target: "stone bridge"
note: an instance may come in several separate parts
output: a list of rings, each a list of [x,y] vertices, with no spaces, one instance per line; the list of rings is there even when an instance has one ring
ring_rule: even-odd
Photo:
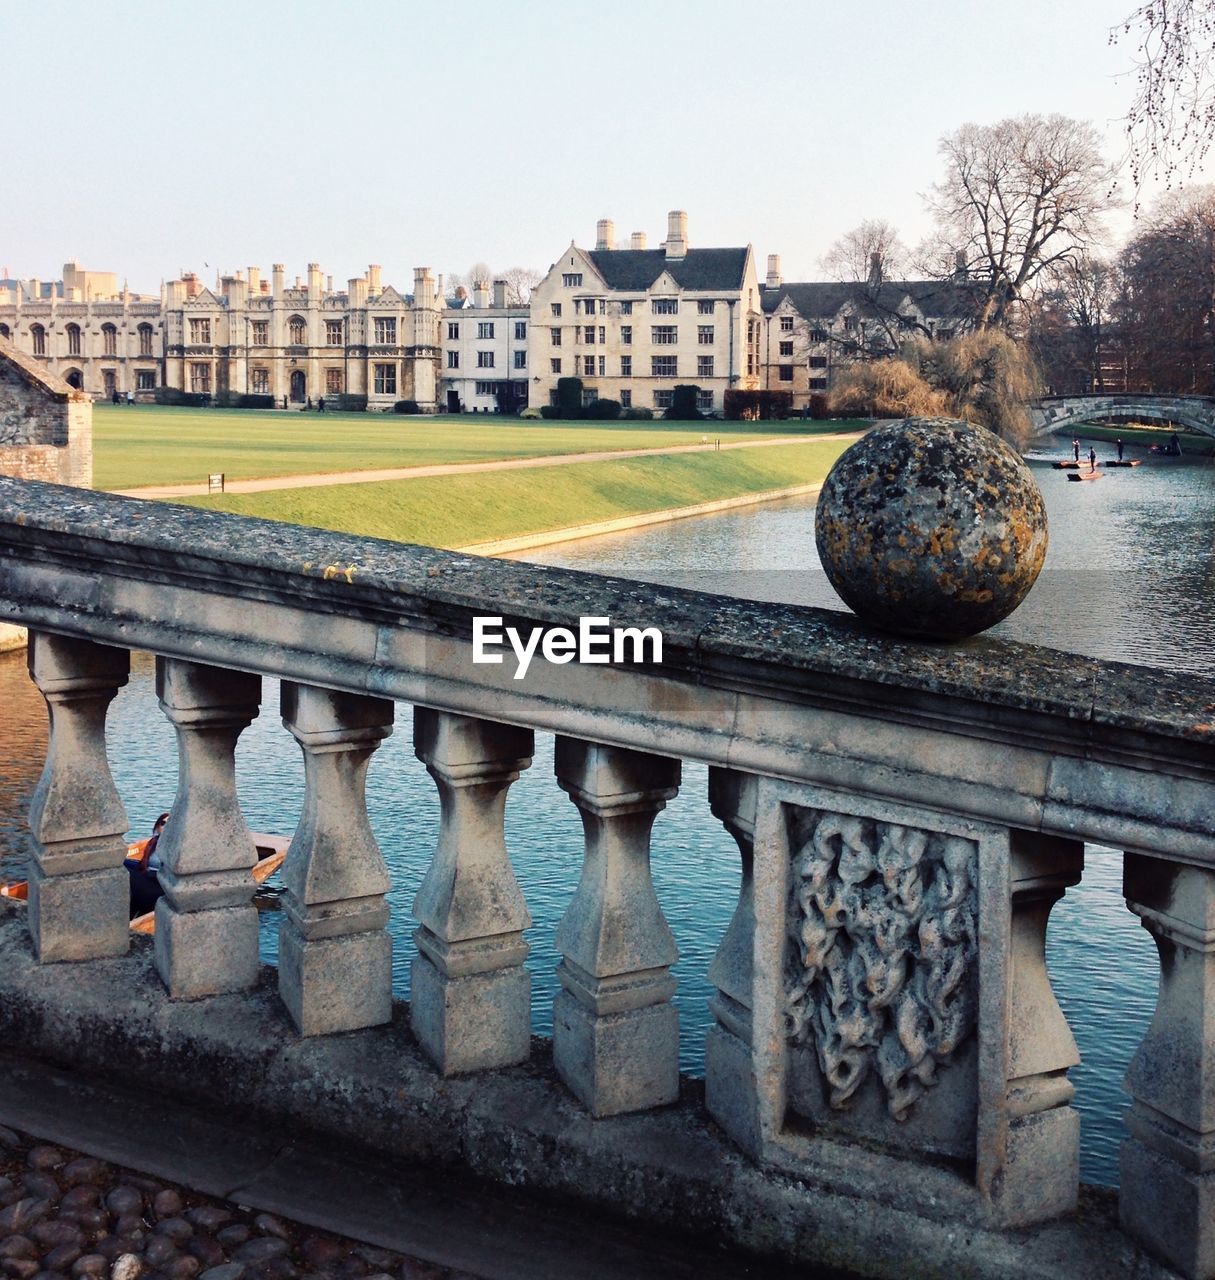
[[[1045,397],[1029,403],[1034,436],[1039,438],[1061,431],[1071,432],[1076,425],[1113,417],[1140,420],[1172,422],[1215,437],[1215,397],[1129,393],[1058,396]]]
[[[958,648],[879,638],[847,616],[498,561],[0,477],[0,617],[30,628],[30,673],[50,708],[50,747],[29,811],[29,906],[0,902],[0,1089],[7,1061],[203,1105],[220,1099],[266,1126],[425,1168],[447,1167],[764,1255],[866,1275],[1157,1280],[1215,1275],[1215,931],[1215,681],[981,638]],[[1079,1197],[1076,1044],[1050,986],[1043,952],[1050,909],[1082,875],[1086,841],[1125,850],[1124,894],[1162,954],[1157,1012],[1128,1073],[1130,1138],[1122,1146],[1119,1230],[1109,1196]],[[710,766],[705,803],[739,846],[739,896],[707,973],[715,989],[702,1085],[679,1076],[674,964],[680,950],[650,880],[650,827],[681,784],[682,759]],[[584,869],[555,936],[560,981],[550,1042],[531,1036],[526,898],[507,851],[503,805],[540,732],[556,735],[555,780],[583,817]],[[129,937],[124,859],[127,818],[106,761],[106,708],[127,677],[132,649],[156,654],[158,703],[179,740],[179,784],[165,838],[154,939]],[[392,999],[389,878],[364,802],[367,762],[392,727],[398,703],[410,707],[414,748],[434,780],[440,831],[411,910],[418,944],[408,1005]],[[286,857],[278,969],[259,967],[252,844],[236,798],[234,748],[259,708],[263,676],[282,680],[281,723],[302,749],[303,812]],[[476,621],[492,614],[524,636],[597,618],[662,633],[662,661],[535,661],[523,680],[510,663],[474,662]]]

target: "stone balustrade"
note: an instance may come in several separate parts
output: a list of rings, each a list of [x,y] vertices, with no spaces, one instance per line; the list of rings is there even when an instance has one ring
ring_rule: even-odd
[[[1160,1007],[1128,1076],[1132,1102],[1119,1194],[1128,1238],[1188,1277],[1215,1277],[1215,1037],[1209,1031],[1215,920],[1215,683],[990,640],[949,648],[879,638],[845,615],[707,596],[0,478],[0,617],[31,629],[30,672],[50,707],[50,751],[30,812],[29,974],[0,920],[0,1034],[33,1055],[90,1057],[85,1038],[67,1050],[46,1031],[48,1002],[72,1003],[57,973],[105,974],[127,948],[122,806],[105,763],[105,708],[126,679],[131,649],[156,653],[159,704],[177,732],[181,781],[165,839],[152,969],[139,971],[161,986],[165,1023],[189,1029],[183,1064],[235,1049],[207,1033],[207,1010],[263,1000],[249,870],[256,856],[235,797],[232,751],[259,708],[261,676],[282,680],[282,722],[302,748],[306,800],[285,864],[277,997],[289,1021],[270,1032],[366,1075],[394,1071],[377,1045],[419,1060],[395,1100],[375,1132],[403,1153],[431,1157],[438,1125],[458,1127],[472,1167],[791,1255],[902,1276],[906,1249],[958,1266],[958,1236],[987,1239],[1007,1274],[1043,1274],[1023,1229],[1077,1211],[1079,1130],[1068,1073],[1078,1052],[1046,977],[1045,934],[1051,908],[1080,877],[1086,841],[1126,849],[1126,897],[1161,951]],[[708,805],[740,848],[740,898],[714,958],[703,1105],[680,1091],[674,937],[650,882],[650,829],[680,785],[683,760],[709,765]],[[585,866],[554,939],[560,958],[550,1061],[530,1037],[527,886],[516,879],[502,823],[508,788],[532,762],[535,732],[556,734],[556,779],[583,819]],[[369,758],[393,727],[395,703],[412,706],[414,749],[435,782],[441,816],[437,846],[412,908],[418,942],[407,1030],[392,1008],[387,874],[362,794]],[[663,633],[662,663],[535,663],[520,680],[511,665],[473,662],[473,618],[489,614],[525,631],[596,617]],[[317,1056],[286,1056],[250,1089],[270,1113],[340,1130],[338,1089],[316,1087]],[[145,1067],[189,1093],[189,1071],[164,1071],[171,1038],[161,1031]],[[676,1194],[663,1162],[694,1148],[702,1164]],[[631,1169],[629,1189],[591,1185],[597,1157]],[[487,1155],[487,1126],[512,1158]],[[476,1097],[497,1101],[473,1126]],[[340,1032],[367,1036],[347,1055]]]

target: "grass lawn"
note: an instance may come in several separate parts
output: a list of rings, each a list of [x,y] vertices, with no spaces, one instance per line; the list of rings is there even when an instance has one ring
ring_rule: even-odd
[[[822,480],[849,441],[825,440],[814,443],[769,448],[612,460],[523,471],[481,473],[189,499],[188,504],[352,533],[444,547],[453,547],[555,529]]]
[[[229,480],[525,457],[588,451],[651,448],[699,442],[704,437],[737,440],[809,435],[861,429],[863,423],[796,421],[757,424],[715,421],[701,423],[623,422],[616,424],[533,422],[487,415],[441,415],[422,417],[372,413],[311,413],[148,406],[115,406],[99,403],[94,406],[94,487],[109,489],[176,483],[205,483],[208,473],[224,472]]]
[[[1215,438],[1199,432],[1163,424],[1157,427],[1120,425],[1103,425],[1084,423],[1054,434],[1054,438],[1067,453],[1070,438],[1090,439],[1113,441],[1120,438],[1128,445],[1148,446],[1152,444],[1165,444],[1176,430],[1184,454],[1188,456],[1215,456]]]

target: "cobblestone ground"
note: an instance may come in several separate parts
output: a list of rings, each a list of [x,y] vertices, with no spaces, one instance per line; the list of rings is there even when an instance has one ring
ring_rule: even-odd
[[[208,1197],[0,1127],[0,1275],[18,1280],[266,1280],[303,1280],[308,1277],[342,1280],[475,1280],[471,1276],[323,1232],[278,1217]]]

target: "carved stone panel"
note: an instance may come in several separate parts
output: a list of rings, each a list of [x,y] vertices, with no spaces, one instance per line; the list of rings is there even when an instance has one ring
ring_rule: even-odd
[[[975,1030],[977,1005],[978,849],[974,840],[822,810],[793,809],[790,814],[792,862],[788,914],[789,941],[785,993],[788,1038],[795,1045],[812,1043],[831,1109],[846,1110],[869,1079],[879,1083],[889,1115],[901,1123]]]

